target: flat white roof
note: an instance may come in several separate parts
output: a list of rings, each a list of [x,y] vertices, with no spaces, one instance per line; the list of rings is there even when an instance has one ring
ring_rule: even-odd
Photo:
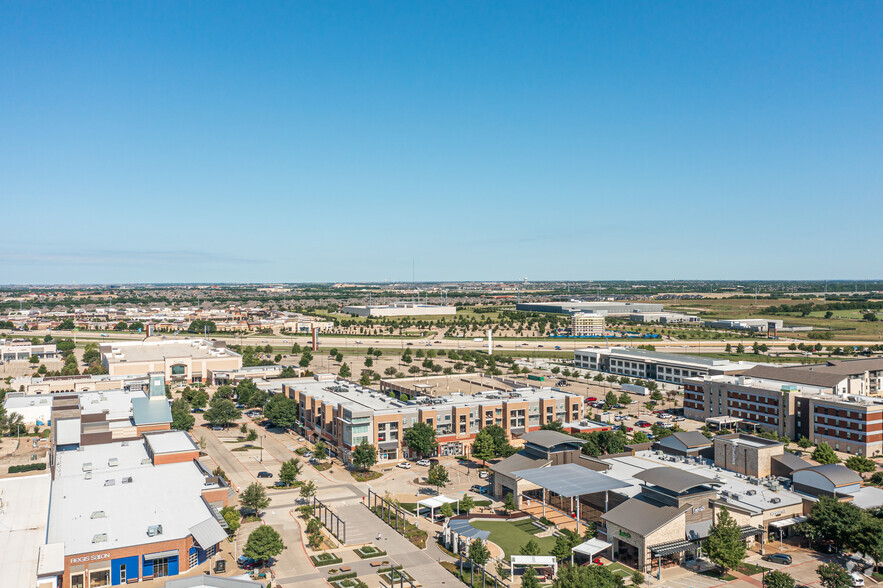
[[[132,415],[132,400],[138,398],[146,398],[146,393],[141,390],[114,390],[81,392],[78,397],[83,414],[95,414],[107,411],[107,420],[128,420]]]
[[[199,449],[185,431],[167,431],[169,432],[151,433],[144,436],[146,443],[150,446],[151,450],[154,454],[161,454],[192,451]]]
[[[57,452],[56,479],[52,483],[47,542],[64,542],[66,555],[79,554],[167,541],[187,537],[192,527],[213,516],[201,497],[201,490],[217,486],[206,484],[206,477],[193,462],[152,466],[143,442],[133,441],[86,446],[79,450]],[[147,528],[154,525],[162,525],[163,533],[150,538],[147,534]],[[93,537],[107,534],[106,541],[93,543]],[[91,480],[83,470],[86,463],[91,464]],[[116,457],[118,465],[111,467],[108,461]],[[127,477],[133,478],[129,484],[122,481]]]
[[[3,404],[7,411],[12,411],[23,408],[36,407],[51,407],[52,398],[48,396],[36,395],[28,395],[24,396],[8,396],[4,399]]]
[[[675,467],[722,483],[719,492],[722,497],[726,497],[726,503],[757,513],[802,503],[802,497],[793,492],[782,489],[775,491],[766,486],[749,483],[747,479],[727,470],[713,466],[713,461],[700,458],[674,458],[674,462],[668,459],[674,456],[659,455],[650,450],[637,452],[633,455],[602,460],[613,467],[605,473],[613,477],[634,484],[631,488],[616,491],[634,498],[640,491],[640,481],[633,477],[635,473],[648,469],[662,466]]]
[[[0,510],[0,582],[3,586],[32,587],[36,585],[40,546],[44,543],[45,538],[50,495],[50,475],[42,475],[0,479],[0,499],[2,503]]]

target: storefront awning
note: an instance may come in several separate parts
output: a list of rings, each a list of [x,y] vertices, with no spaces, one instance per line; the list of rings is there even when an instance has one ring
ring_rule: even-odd
[[[150,554],[144,555],[143,558],[145,560],[155,560],[165,558],[177,557],[179,554],[178,550],[168,550],[166,551],[158,552]]]
[[[392,441],[388,441],[377,443],[380,450],[387,451],[394,450],[398,449],[398,441],[394,440]]]
[[[694,542],[686,540],[679,540],[660,544],[650,547],[650,551],[654,557],[664,557],[692,549],[697,546]]]
[[[768,526],[774,527],[779,529],[791,526],[805,521],[809,518],[805,516],[798,516],[771,522]]]
[[[218,522],[213,518],[209,518],[204,521],[190,528],[189,531],[198,544],[205,550],[212,546],[217,544],[227,538],[227,534]]]
[[[751,536],[760,535],[764,533],[763,529],[759,527],[755,527],[748,525],[741,528],[741,537],[744,539]]]

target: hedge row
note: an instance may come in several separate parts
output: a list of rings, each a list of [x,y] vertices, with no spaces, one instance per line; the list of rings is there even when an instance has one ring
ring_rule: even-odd
[[[39,470],[45,470],[47,466],[46,463],[34,463],[22,465],[16,465],[8,467],[8,473],[16,473]]]

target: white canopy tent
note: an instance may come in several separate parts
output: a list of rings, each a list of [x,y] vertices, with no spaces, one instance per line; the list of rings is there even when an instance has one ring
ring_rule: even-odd
[[[599,553],[612,547],[612,544],[596,538],[593,538],[572,548],[571,561],[572,565],[574,562],[573,554],[576,553],[587,556],[590,560],[593,558]]]
[[[459,514],[459,500],[442,495],[440,495],[421,500],[417,502],[417,513],[419,516],[421,508],[430,508],[431,512],[431,518],[435,519],[435,509],[440,507],[445,504],[450,504],[457,503],[457,514]]]
[[[553,576],[557,576],[558,563],[556,557],[552,556],[511,555],[510,560],[510,576],[514,576],[514,566],[536,566],[551,567],[553,570]]]

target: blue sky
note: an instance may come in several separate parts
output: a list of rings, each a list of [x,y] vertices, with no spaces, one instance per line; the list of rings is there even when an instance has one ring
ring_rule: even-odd
[[[411,280],[413,262],[416,280],[725,278],[790,279],[882,278],[879,229],[883,205],[883,2],[509,2],[94,2],[0,2],[0,283]]]

